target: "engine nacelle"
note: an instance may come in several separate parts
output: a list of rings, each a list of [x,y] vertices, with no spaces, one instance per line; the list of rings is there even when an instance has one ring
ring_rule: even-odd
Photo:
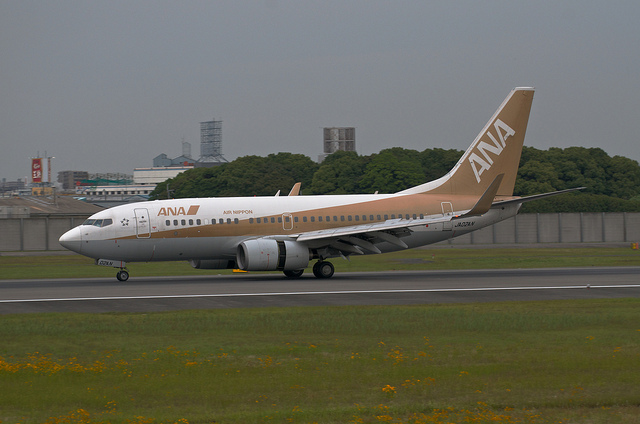
[[[293,241],[285,241],[263,238],[244,241],[238,247],[236,256],[238,268],[247,271],[273,271],[277,270],[281,271],[298,270],[306,268],[309,264],[310,256],[309,248],[303,244]]]
[[[193,260],[193,259],[189,261],[192,267],[198,269],[231,269],[235,268],[235,264],[233,260]]]

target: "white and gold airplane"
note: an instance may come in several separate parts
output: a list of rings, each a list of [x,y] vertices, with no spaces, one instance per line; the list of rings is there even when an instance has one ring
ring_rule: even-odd
[[[297,184],[288,196],[217,198],[194,198],[152,201],[119,206],[95,214],[81,225],[66,232],[59,240],[65,248],[95,259],[96,264],[118,268],[117,279],[125,282],[129,277],[125,262],[140,262],[189,260],[193,267],[203,269],[239,269],[249,271],[283,271],[287,277],[299,278],[313,260],[313,274],[319,278],[331,278],[335,267],[326,259],[365,254],[378,254],[431,244],[475,231],[516,215],[522,203],[567,191],[548,193],[521,198],[512,196],[534,92],[533,88],[517,88],[512,90],[499,108],[451,171],[441,178],[392,194],[299,196]]]

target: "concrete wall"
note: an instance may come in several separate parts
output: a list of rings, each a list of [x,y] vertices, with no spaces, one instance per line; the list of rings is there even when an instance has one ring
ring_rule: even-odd
[[[83,222],[88,217],[82,216],[75,216],[73,217],[38,217],[11,219],[0,219],[0,251],[34,251],[65,250],[58,242],[59,237],[65,232]]]
[[[572,213],[550,214],[523,214],[480,230],[444,242],[452,245],[564,243],[634,242],[640,242],[640,213]],[[86,216],[73,216],[71,217],[41,217],[0,219],[0,251],[46,251],[65,250],[58,242],[59,237],[65,232],[83,222]]]
[[[612,242],[640,242],[640,213],[547,213],[545,214],[523,214],[498,223],[493,226],[444,242],[454,245],[475,244],[525,244],[548,243],[589,243]]]

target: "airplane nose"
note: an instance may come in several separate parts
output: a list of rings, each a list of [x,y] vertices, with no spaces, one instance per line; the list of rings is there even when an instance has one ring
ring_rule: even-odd
[[[69,250],[79,253],[81,252],[82,243],[81,230],[79,226],[68,231],[62,235],[59,239],[59,243],[64,247]]]

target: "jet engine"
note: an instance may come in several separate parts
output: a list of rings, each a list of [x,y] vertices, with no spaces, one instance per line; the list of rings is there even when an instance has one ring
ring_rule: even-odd
[[[288,271],[304,269],[308,266],[311,255],[309,248],[301,243],[293,241],[285,241],[272,239],[260,238],[242,242],[238,247],[236,258],[238,267],[243,270],[250,271]]]
[[[191,266],[196,269],[231,269],[236,268],[233,260],[189,260]]]

